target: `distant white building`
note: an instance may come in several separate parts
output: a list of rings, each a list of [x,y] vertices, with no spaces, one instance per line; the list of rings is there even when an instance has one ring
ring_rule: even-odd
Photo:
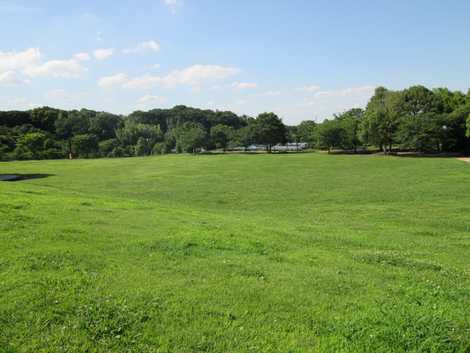
[[[307,143],[289,143],[285,145],[278,144],[272,147],[272,151],[283,152],[288,152],[301,151],[305,150],[309,147]]]

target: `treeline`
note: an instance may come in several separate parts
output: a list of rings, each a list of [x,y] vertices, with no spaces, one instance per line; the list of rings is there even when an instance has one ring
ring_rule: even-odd
[[[214,150],[242,149],[254,144],[263,145],[269,153],[273,145],[289,142],[306,142],[314,149],[359,151],[377,147],[386,153],[396,150],[402,150],[434,153],[449,152],[468,152],[470,148],[470,95],[443,89],[430,90],[422,86],[416,86],[402,91],[392,91],[379,87],[365,109],[353,109],[318,124],[313,121],[305,121],[296,126],[285,126],[279,117],[272,113],[264,113],[255,118],[237,115],[231,112],[204,110],[181,106],[170,109],[156,109],[145,112],[137,111],[127,116],[123,116],[83,109],[67,111],[46,107],[25,111],[14,111],[0,112],[0,160],[117,157],[142,156],[175,152],[187,152],[191,153]]]
[[[0,112],[0,160],[11,160],[73,158],[120,157],[141,156],[174,152],[187,152],[192,153],[207,150],[235,148],[240,146],[246,147],[252,144],[263,144],[269,152],[272,145],[287,142],[287,128],[275,114],[271,113],[260,114],[256,119],[245,116],[239,116],[231,112],[204,110],[181,106],[177,106],[171,109],[157,109],[145,112],[137,111],[127,116],[123,116],[83,109],[79,110],[67,111],[46,107],[25,111],[16,111]]]
[[[316,127],[313,140],[319,148],[330,150],[336,149],[357,151],[359,149],[378,148],[385,153],[390,153],[395,150],[406,151],[414,151],[428,153],[442,153],[449,152],[466,153],[470,152],[470,92],[466,95],[458,91],[453,92],[447,89],[442,88],[430,90],[422,86],[415,86],[401,91],[392,91],[382,87],[377,88],[366,109],[353,109],[323,122]]]

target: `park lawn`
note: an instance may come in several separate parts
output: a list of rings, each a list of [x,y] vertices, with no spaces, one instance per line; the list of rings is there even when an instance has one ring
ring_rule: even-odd
[[[144,158],[0,163],[0,174],[50,174],[45,178],[0,183],[0,352],[188,352],[375,352],[470,352],[470,164],[448,158],[405,158],[370,156],[334,156],[319,154],[288,154],[284,155],[255,155],[169,156]]]

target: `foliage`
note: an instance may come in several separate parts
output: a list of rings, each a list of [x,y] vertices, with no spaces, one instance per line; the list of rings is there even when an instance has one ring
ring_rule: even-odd
[[[234,133],[234,129],[231,127],[226,125],[220,124],[217,125],[211,128],[210,135],[212,142],[215,143],[216,147],[221,149],[226,150],[230,142],[233,138]]]
[[[324,148],[328,150],[328,152],[335,148],[344,148],[344,143],[346,134],[339,120],[335,119],[336,120],[325,120],[318,128],[318,144],[320,148]]]
[[[224,111],[203,110],[180,105],[170,109],[155,109],[148,111],[136,111],[127,116],[122,116],[84,109],[68,111],[46,107],[25,111],[0,112],[0,160],[29,159],[143,156],[176,152],[197,152],[218,149],[245,149],[252,144],[263,145],[269,153],[273,145],[289,142],[309,144],[310,148],[339,149],[354,151],[379,148],[387,154],[396,149],[434,153],[457,152],[470,153],[470,95],[442,88],[430,90],[423,86],[414,86],[401,91],[394,91],[381,87],[377,88],[365,110],[355,108],[333,116],[320,124],[307,119],[296,126],[285,126],[281,119],[273,113],[264,113],[255,118]],[[42,145],[39,136],[45,136],[47,146]],[[27,134],[40,134],[26,137]],[[35,136],[39,143],[34,143]]]
[[[271,147],[277,143],[285,143],[287,140],[287,131],[285,126],[282,121],[278,116],[273,113],[264,113],[259,115],[253,125],[254,127],[254,137],[255,141],[259,144],[266,145],[269,152],[271,151]]]
[[[205,147],[207,143],[207,133],[202,125],[195,123],[186,122],[174,129],[174,134],[176,141],[177,149],[189,153],[195,153]]]

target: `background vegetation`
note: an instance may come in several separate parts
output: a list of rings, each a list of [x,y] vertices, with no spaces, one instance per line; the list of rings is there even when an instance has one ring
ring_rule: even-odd
[[[256,119],[227,112],[204,110],[180,106],[169,109],[155,109],[147,112],[137,111],[126,117],[83,109],[79,111],[64,111],[47,107],[22,112],[18,111],[0,112],[0,160],[55,159],[70,157],[75,158],[143,156],[173,152],[195,152],[206,150],[242,149],[252,144],[264,145],[268,152],[273,145],[288,142],[307,142],[313,148],[330,150],[335,149],[354,151],[376,148],[388,153],[395,149],[433,153],[452,152],[465,153],[470,151],[470,95],[443,89],[430,90],[422,86],[417,86],[401,91],[391,91],[384,88],[378,88],[365,110],[355,109],[340,114],[319,124],[313,121],[305,121],[297,126],[287,126],[273,113],[260,114]]]

